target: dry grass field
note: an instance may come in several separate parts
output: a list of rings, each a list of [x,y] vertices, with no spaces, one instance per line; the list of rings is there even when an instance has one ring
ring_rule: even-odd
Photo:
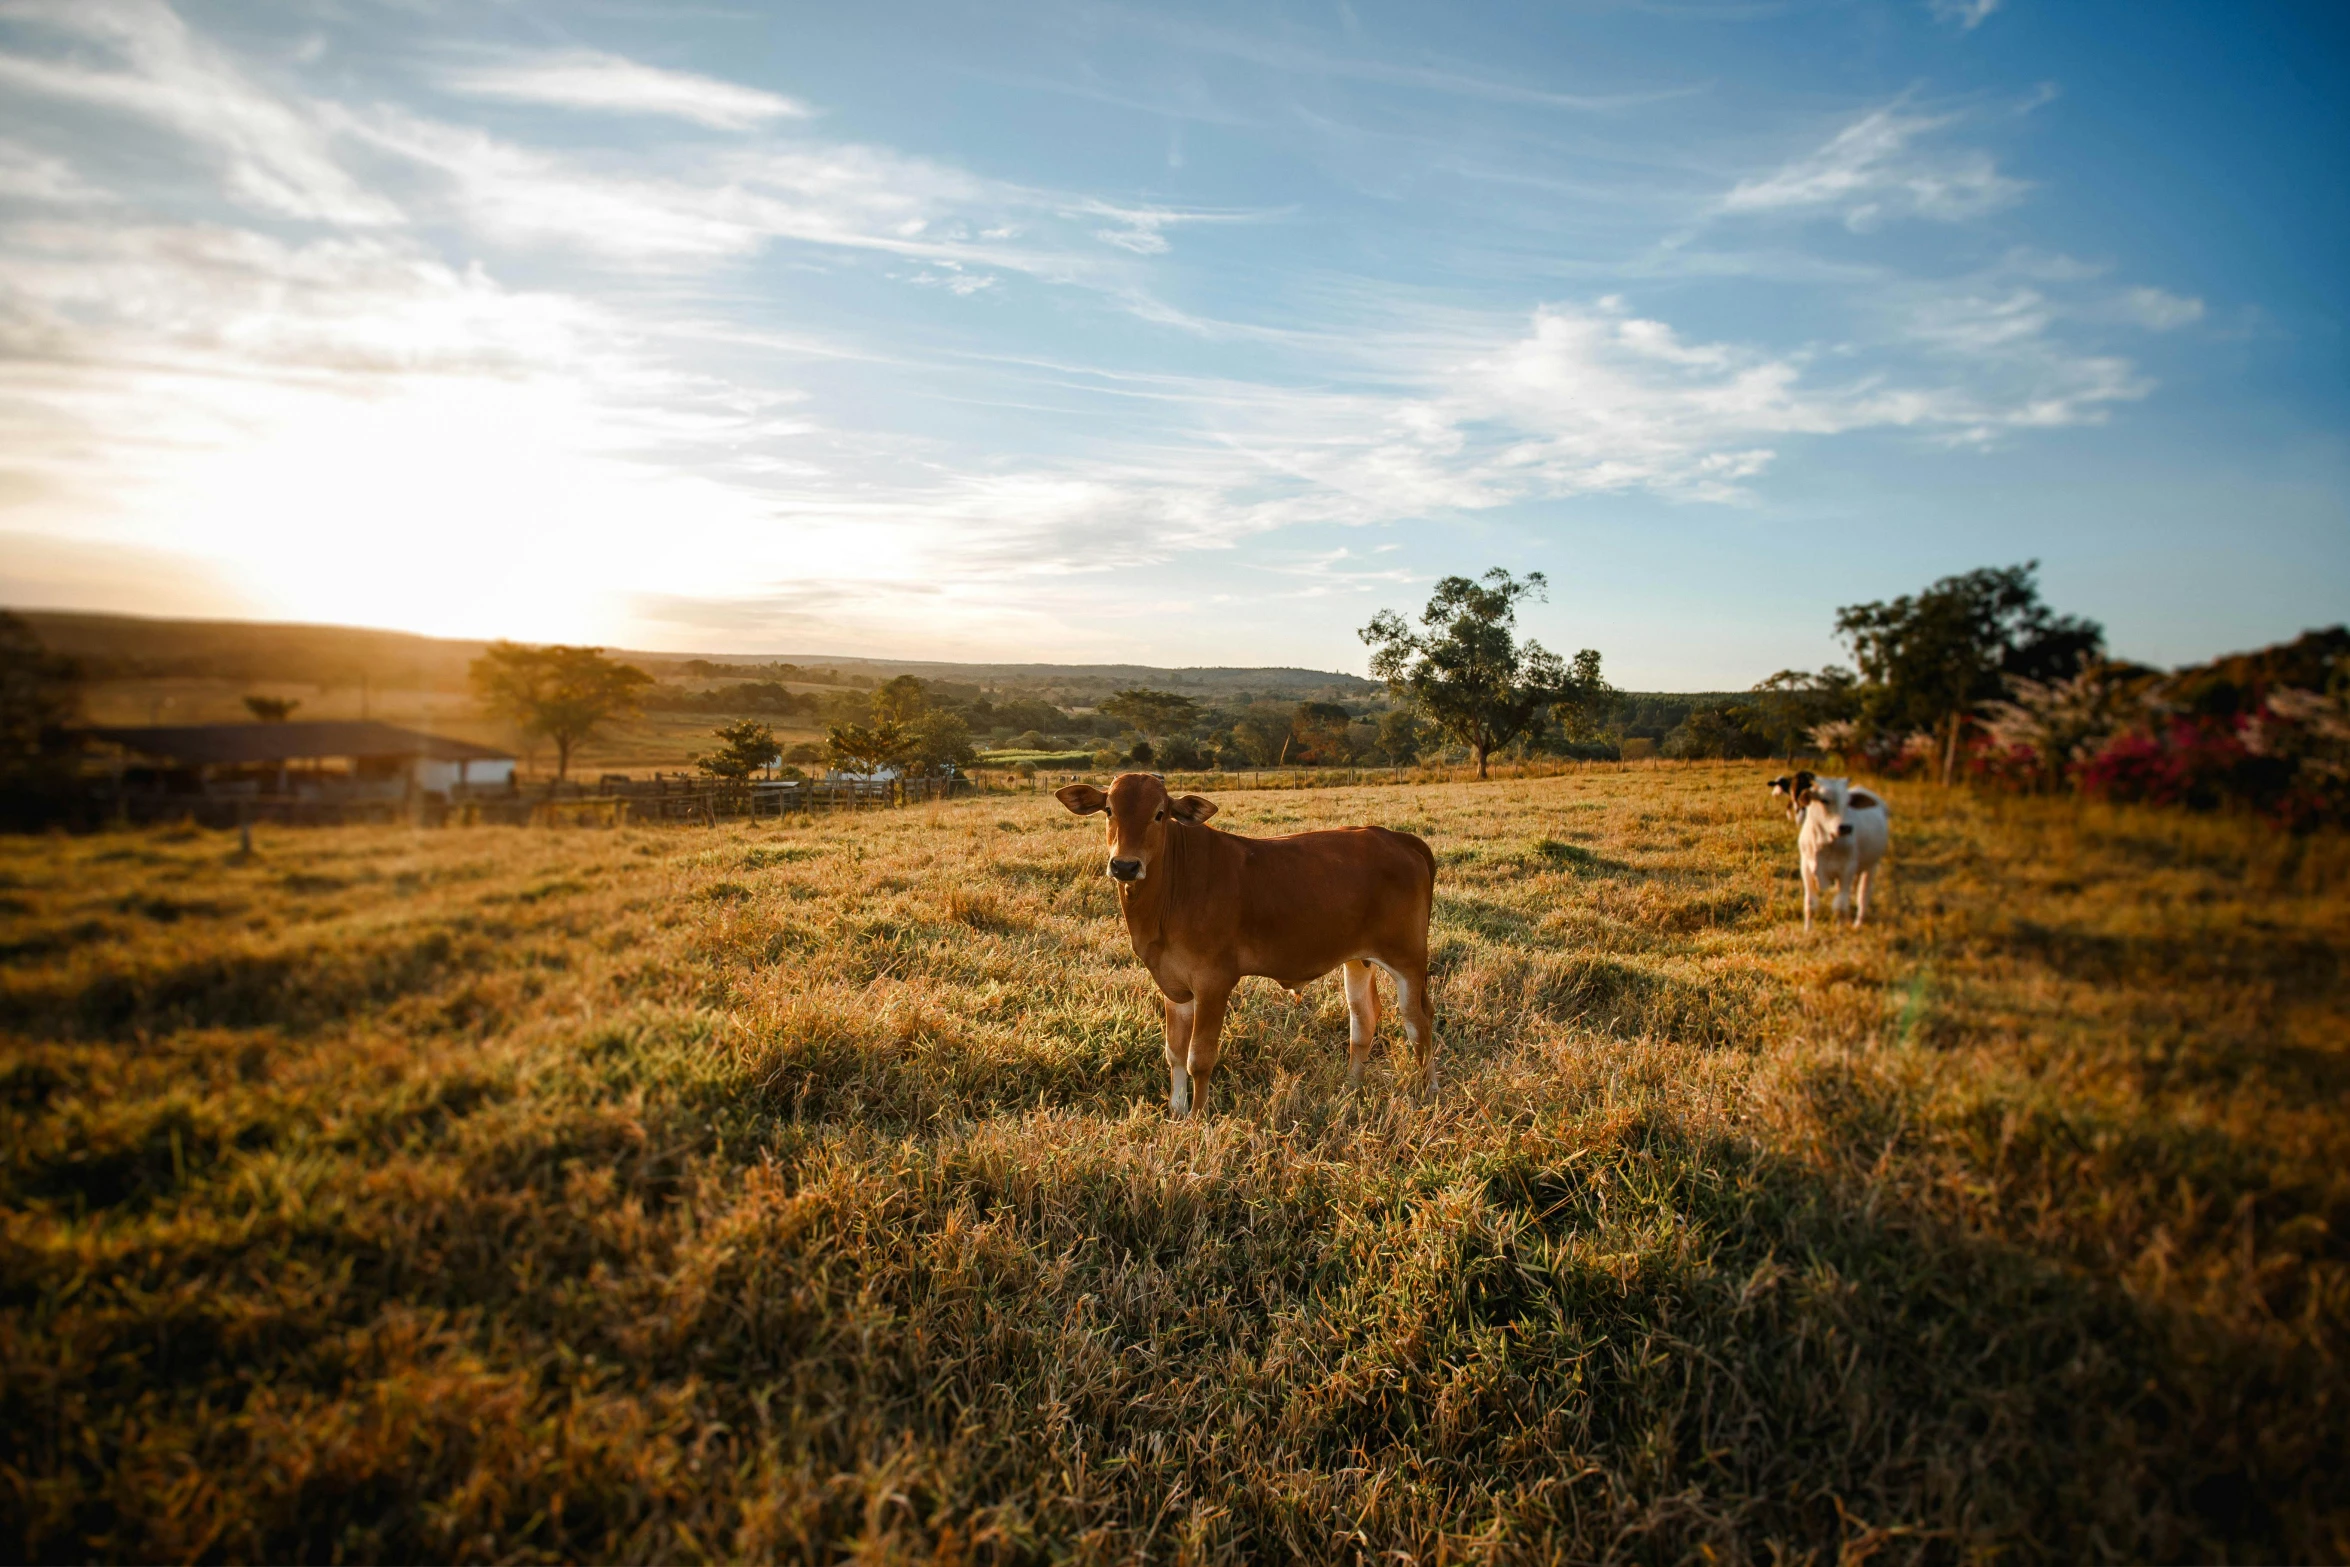
[[[2340,1559],[2350,1554],[2349,846],[2236,823],[1890,786],[1897,845],[1879,926],[1803,934],[1790,827],[1769,808],[1761,768],[1651,766],[1492,783],[1233,793],[1217,825],[1252,834],[1369,820],[1423,832],[1437,849],[1438,1093],[1398,1099],[1391,1056],[1350,1096],[1340,989],[1243,985],[1207,1118],[1169,1122],[1154,1005],[1099,871],[1101,830],[1032,793],[843,818],[709,829],[264,832],[246,861],[229,835],[170,830],[0,843],[0,1553],[18,1559],[1826,1560]]]

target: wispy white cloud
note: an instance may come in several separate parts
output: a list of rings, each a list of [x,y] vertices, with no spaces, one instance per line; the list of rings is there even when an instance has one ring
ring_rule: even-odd
[[[1172,247],[1164,231],[1184,224],[1225,224],[1260,221],[1271,214],[1205,210],[1143,205],[1123,205],[1090,199],[1072,208],[1072,215],[1086,219],[1108,219],[1113,226],[1092,231],[1095,239],[1141,256],[1163,254]]]
[[[807,119],[815,110],[793,98],[693,73],[659,68],[606,53],[577,49],[556,54],[449,70],[440,78],[445,87],[462,95],[607,113],[669,116],[721,130],[749,130],[783,119]]]
[[[1125,10],[1117,12],[1127,23],[1185,49],[1224,56],[1281,72],[1370,82],[1527,107],[1603,113],[1649,105],[1706,91],[1704,85],[1676,85],[1645,89],[1569,93],[1426,63],[1388,60],[1369,55],[1337,55],[1309,44],[1273,36],[1203,25],[1162,12]]]
[[[594,157],[377,101],[326,102],[242,68],[159,6],[127,3],[29,11],[33,33],[78,41],[76,55],[0,55],[0,87],[61,95],[168,129],[205,156],[228,200],[301,225],[182,221],[95,182],[87,149],[0,145],[0,193],[41,207],[0,234],[0,500],[24,480],[18,519],[156,546],[193,536],[250,575],[264,607],[381,621],[385,602],[430,604],[437,629],[614,637],[656,621],[839,645],[863,635],[904,648],[991,641],[1051,649],[1110,634],[1079,619],[1098,573],[1222,551],[1286,593],[1388,586],[1400,571],[1295,535],[1607,494],[1738,504],[1804,446],[1867,434],[1915,443],[1992,445],[2015,431],[2094,422],[2150,385],[2128,360],[2075,346],[2120,322],[2161,330],[2198,319],[2201,301],[2116,285],[2068,258],[2020,256],[1959,280],[1907,281],[1887,262],[1806,257],[1789,225],[1755,249],[1546,275],[1550,303],[1284,269],[1263,301],[1185,287],[1180,227],[1281,217],[1021,185],[887,147],[828,141],[787,112],[708,90],[754,92],[600,55],[544,57],[462,85],[494,98],[685,119],[741,138],[645,136]],[[736,314],[748,259],[779,245],[816,246],[916,287],[973,296],[1025,278],[1075,286],[1185,340],[1173,355],[1086,365],[1022,339],[1018,355],[904,339],[821,341]],[[1943,135],[1958,119],[1897,104],[1856,117],[1815,152],[1683,205],[1709,213],[1961,218],[2012,201],[2023,187]],[[1779,287],[1839,291],[1847,308],[1803,347],[1769,331],[1696,333],[1607,292],[1633,278],[1706,269]],[[967,437],[961,409],[1007,410],[1025,393],[1054,429],[1026,445]],[[955,323],[1009,319],[1031,289],[1003,287]],[[647,519],[694,542],[693,550],[647,551]],[[450,558],[469,561],[462,600],[439,577]]]
[[[997,275],[966,270],[958,263],[943,260],[936,265],[908,275],[907,280],[923,287],[941,288],[959,297],[967,297],[994,287],[999,281]]]
[[[471,230],[505,245],[558,245],[620,262],[661,267],[703,264],[747,256],[778,239],[1056,275],[1082,269],[1072,257],[1017,240],[1018,226],[1004,221],[1008,212],[1057,200],[978,178],[944,164],[865,145],[798,141],[769,143],[683,158],[651,157],[629,164],[554,152],[391,108],[341,116],[348,131],[441,177],[446,195]]]
[[[13,142],[0,141],[0,197],[47,204],[80,204],[107,199],[107,193],[84,178],[70,163]]]
[[[2001,7],[2002,0],[1929,0],[1929,9],[1937,20],[1955,24],[1963,30],[1970,31],[1979,26]]]
[[[96,68],[78,59],[0,51],[0,88],[134,115],[172,132],[211,155],[223,169],[225,194],[246,207],[282,216],[348,225],[381,225],[401,221],[399,207],[356,181],[336,162],[320,124],[292,102],[256,83],[220,50],[194,35],[181,18],[158,0],[22,0],[8,9],[7,19],[37,33],[80,41],[109,58],[113,68]]]
[[[2166,331],[2202,320],[2206,312],[2205,303],[2199,298],[2175,295],[2155,287],[2135,287],[2125,291],[2119,302],[2122,313],[2129,319],[2155,330]]]
[[[1989,155],[1974,149],[1941,149],[1927,144],[1932,135],[1958,122],[1955,116],[1911,113],[1897,105],[1871,110],[1840,129],[1824,145],[1765,174],[1739,181],[1720,202],[1722,212],[1748,214],[1834,212],[1852,229],[1866,229],[1886,219],[1905,216],[1947,222],[1974,217],[2014,203],[2029,187],[2026,183],[2000,174]]]

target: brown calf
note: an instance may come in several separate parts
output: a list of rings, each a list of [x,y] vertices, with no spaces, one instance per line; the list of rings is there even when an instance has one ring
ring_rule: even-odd
[[[1384,969],[1396,987],[1396,1006],[1415,1051],[1417,1084],[1433,1086],[1433,1017],[1427,978],[1427,943],[1435,865],[1433,852],[1415,835],[1374,827],[1314,831],[1258,840],[1204,826],[1217,807],[1199,795],[1172,797],[1154,774],[1126,773],[1107,790],[1073,783],[1056,794],[1075,815],[1108,812],[1109,864],[1134,950],[1163,994],[1171,1108],[1180,1116],[1204,1105],[1230,993],[1243,975],[1267,976],[1292,991],[1342,966],[1350,1021],[1349,1083],[1359,1084],[1381,1014],[1372,969]]]

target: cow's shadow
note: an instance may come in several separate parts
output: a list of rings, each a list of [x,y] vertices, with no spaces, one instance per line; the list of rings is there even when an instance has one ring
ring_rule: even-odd
[[[1500,1220],[1462,1248],[1460,1316],[1506,1343],[1514,1367],[1574,1359],[1575,1383],[1528,1399],[1566,1413],[1565,1446],[1630,1491],[1641,1473],[1670,1475],[1693,1493],[1749,1499],[1734,1530],[1652,1508],[1638,1556],[1761,1556],[1764,1543],[1832,1555],[1887,1529],[1958,1557],[2027,1547],[2036,1556],[2244,1559],[2319,1553],[2341,1431],[2298,1395],[2274,1345],[2200,1321],[2185,1331],[2119,1287],[2020,1245],[1965,1232],[1865,1179],[1869,1117],[1830,1114],[1827,1130],[1849,1176],[1742,1139],[1698,1137],[1655,1118],[1585,1149],[1504,1160],[1487,1170],[1483,1196]],[[1612,1237],[1644,1234],[1678,1238],[1629,1257]],[[2294,1410],[2310,1418],[2293,1438],[2273,1429]]]

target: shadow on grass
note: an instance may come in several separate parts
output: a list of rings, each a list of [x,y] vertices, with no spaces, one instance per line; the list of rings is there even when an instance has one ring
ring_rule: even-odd
[[[357,1202],[332,1223],[175,1230],[141,1273],[72,1284],[63,1259],[29,1259],[10,1295],[46,1303],[22,1352],[56,1357],[0,1392],[0,1458],[27,1488],[8,1544],[19,1555],[436,1558],[488,1537],[506,1554],[665,1555],[684,1526],[726,1555],[802,1544],[826,1556],[886,1529],[898,1553],[1087,1536],[1106,1555],[1350,1559],[1474,1542],[1492,1557],[1743,1559],[1885,1548],[1942,1556],[2281,1558],[2322,1555],[2341,1426],[2249,1347],[2206,1339],[2192,1357],[2122,1294],[2015,1248],[1955,1235],[1741,1143],[1693,1138],[1644,1117],[1575,1125],[1466,1166],[1347,1164],[1234,1125],[1187,1135],[1053,1116],[848,1159],[838,1145],[804,1141],[780,1163],[694,1163],[682,1120],[581,1111],[465,1166],[463,1180]],[[138,1408],[85,1397],[104,1366],[137,1367]],[[149,1504],[184,1455],[208,1484],[177,1508]],[[2252,1459],[2237,1427],[2302,1418]],[[198,1265],[222,1282],[196,1294],[155,1285]],[[659,1172],[595,1173],[651,1154]]]
[[[2086,983],[2189,986],[2229,983],[2269,985],[2283,1000],[2317,997],[2343,989],[2343,958],[2338,945],[2319,938],[2231,925],[2191,934],[2121,934],[2051,926],[2020,920],[2001,935],[2001,942],[2017,960],[2039,963],[2070,979]]]
[[[318,1027],[435,988],[460,974],[489,968],[497,959],[497,947],[482,935],[467,940],[442,928],[408,938],[365,945],[347,942],[206,955],[174,961],[134,957],[89,977],[32,978],[0,992],[0,1026],[30,1033],[114,1040],[178,1028],[276,1026],[292,1031]]]

